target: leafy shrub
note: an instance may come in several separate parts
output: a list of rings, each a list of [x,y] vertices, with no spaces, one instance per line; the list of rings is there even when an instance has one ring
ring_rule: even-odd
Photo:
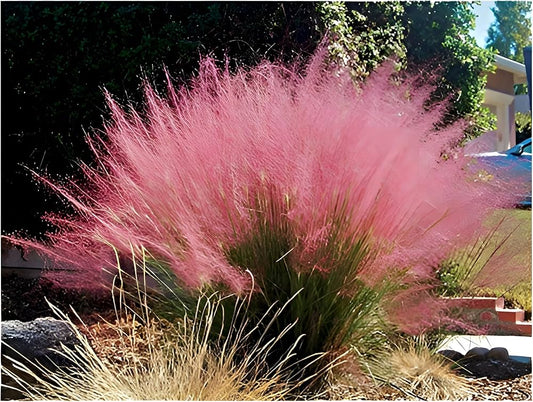
[[[39,179],[62,196],[77,213],[71,216],[52,214],[46,218],[57,227],[43,244],[32,243],[72,272],[49,273],[65,286],[109,286],[117,268],[116,249],[122,267],[136,277],[136,263],[145,260],[160,283],[193,297],[199,289],[244,294],[253,289],[252,316],[260,317],[274,302],[283,305],[293,299],[277,330],[298,319],[291,340],[304,336],[300,351],[304,355],[336,349],[349,342],[372,343],[379,328],[380,300],[387,294],[389,319],[414,331],[432,324],[436,315],[423,311],[424,319],[412,327],[413,312],[404,305],[427,308],[429,292],[420,292],[419,283],[434,278],[434,267],[457,246],[469,242],[485,216],[494,206],[510,204],[508,193],[475,179],[465,168],[468,159],[452,147],[463,136],[459,126],[435,132],[440,110],[427,112],[423,105],[429,91],[413,79],[402,84],[390,74],[391,65],[373,74],[364,86],[355,88],[348,72],[331,73],[323,64],[325,52],[322,48],[307,66],[283,66],[266,62],[252,69],[231,73],[217,68],[212,59],[204,59],[190,90],[169,86],[166,99],[145,84],[145,111],[124,110],[107,94],[112,120],[106,124],[104,134],[86,138],[95,156],[94,165],[82,165],[86,181],[58,183],[41,175]],[[398,292],[389,291],[391,282]]]
[[[532,127],[531,112],[526,113],[516,113],[515,117],[516,135],[516,142],[519,143],[530,137],[532,132]]]

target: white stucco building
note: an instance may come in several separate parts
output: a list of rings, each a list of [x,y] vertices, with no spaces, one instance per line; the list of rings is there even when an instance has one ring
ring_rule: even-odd
[[[525,65],[501,56],[495,55],[495,61],[496,71],[487,74],[487,82],[484,99],[484,105],[488,107],[497,117],[497,128],[495,132],[485,134],[488,136],[484,142],[489,149],[485,151],[502,151],[507,149],[516,144],[515,125],[515,120],[514,116],[517,111],[526,112],[529,108],[529,103],[526,95],[516,97],[514,94],[514,84],[527,84],[526,72]]]

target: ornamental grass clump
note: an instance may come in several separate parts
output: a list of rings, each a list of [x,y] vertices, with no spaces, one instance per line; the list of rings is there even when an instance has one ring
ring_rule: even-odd
[[[431,349],[423,337],[416,337],[401,345],[394,347],[386,353],[369,362],[367,367],[370,373],[374,378],[399,390],[407,400],[468,400],[472,392],[467,379],[458,375],[452,368],[452,363]]]
[[[302,356],[336,349],[351,342],[371,349],[386,327],[384,320],[403,325],[412,312],[401,308],[381,310],[383,297],[393,295],[414,308],[424,308],[432,293],[419,291],[434,275],[434,267],[456,247],[471,240],[488,210],[514,202],[464,168],[469,160],[453,147],[462,138],[461,126],[435,131],[441,112],[425,110],[424,100],[430,91],[420,86],[415,79],[398,80],[387,66],[372,74],[363,86],[355,87],[348,73],[325,65],[323,49],[306,65],[283,66],[267,62],[231,73],[208,58],[201,60],[198,77],[187,87],[175,88],[169,79],[167,96],[162,96],[146,83],[144,110],[121,107],[110,94],[106,94],[111,117],[102,131],[86,138],[94,153],[94,163],[81,166],[86,180],[61,183],[39,175],[40,180],[63,196],[76,213],[69,216],[50,215],[46,217],[57,229],[44,244],[34,244],[68,271],[49,273],[65,286],[98,286],[111,283],[117,265],[114,253],[117,249],[123,266],[132,266],[147,253],[154,286],[188,297],[210,289],[243,295],[253,289],[249,315],[257,320],[274,301],[282,305],[294,297],[269,335],[296,321],[290,342],[303,336],[298,352]],[[439,311],[420,314],[425,318],[408,329],[414,331],[432,324]]]
[[[484,288],[506,287],[511,288],[518,283],[530,281],[531,271],[531,259],[528,255],[528,246],[532,243],[527,233],[529,229],[523,227],[523,222],[513,222],[512,215],[505,216],[484,235],[471,244],[462,249],[456,251],[446,260],[441,263],[437,272],[439,278],[442,283],[436,290],[444,296],[460,297],[467,295],[476,295]]]

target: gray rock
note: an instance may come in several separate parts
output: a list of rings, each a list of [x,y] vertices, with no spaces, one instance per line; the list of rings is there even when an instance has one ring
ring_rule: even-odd
[[[459,352],[454,350],[446,349],[447,350],[442,350],[438,352],[440,354],[446,358],[447,360],[456,362],[464,358],[463,354]]]
[[[38,361],[47,367],[62,366],[68,365],[67,360],[56,351],[61,350],[61,343],[67,347],[72,348],[79,342],[74,332],[68,323],[52,318],[38,318],[32,321],[27,322],[23,322],[16,320],[1,322],[1,338],[3,343],[2,354],[20,360],[19,353],[31,361]]]
[[[479,347],[475,347],[471,349],[465,354],[465,359],[480,360],[485,360],[487,359],[487,355],[489,351],[487,348]]]
[[[487,359],[495,360],[500,361],[505,361],[509,360],[509,354],[507,349],[503,347],[495,347],[490,350],[487,355]]]

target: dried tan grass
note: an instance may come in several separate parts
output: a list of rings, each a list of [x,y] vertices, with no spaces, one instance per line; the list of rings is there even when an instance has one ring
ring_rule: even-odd
[[[238,327],[235,333],[214,344],[209,341],[211,326],[221,300],[213,297],[207,300],[192,320],[185,317],[180,326],[174,326],[160,320],[153,320],[142,325],[133,317],[113,324],[107,323],[85,328],[84,332],[89,334],[91,341],[61,312],[56,309],[56,313],[69,323],[77,335],[80,343],[74,351],[64,348],[61,352],[72,367],[67,370],[59,368],[51,370],[39,365],[37,370],[22,357],[12,361],[18,372],[10,371],[3,367],[3,372],[15,380],[25,397],[32,400],[275,400],[282,399],[295,389],[296,383],[287,382],[291,351],[287,351],[286,358],[274,367],[266,368],[265,358],[271,349],[276,346],[276,338],[243,350],[241,346],[248,338],[250,331],[245,325]]]
[[[403,394],[389,385],[382,382],[377,382],[361,369],[361,358],[355,353],[346,353],[343,358],[343,363],[330,370],[325,380],[326,386],[323,393],[320,398],[327,400],[392,400],[403,399]]]
[[[471,393],[468,381],[454,372],[449,361],[432,351],[423,340],[411,340],[401,347],[397,347],[371,360],[367,366],[369,373],[378,381],[389,385],[403,393],[403,397],[408,399],[439,400],[460,400],[467,399]]]

